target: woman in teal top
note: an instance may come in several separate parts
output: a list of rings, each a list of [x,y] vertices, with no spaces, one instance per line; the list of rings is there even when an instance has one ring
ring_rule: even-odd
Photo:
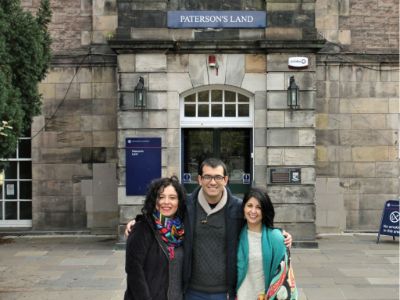
[[[267,193],[263,189],[257,188],[253,188],[244,197],[242,206],[246,223],[240,235],[237,260],[238,272],[237,295],[239,300],[254,300],[258,299],[269,300],[293,300],[297,299],[297,292],[291,267],[289,252],[283,242],[284,238],[280,229],[273,228],[273,222],[275,214],[272,203]]]

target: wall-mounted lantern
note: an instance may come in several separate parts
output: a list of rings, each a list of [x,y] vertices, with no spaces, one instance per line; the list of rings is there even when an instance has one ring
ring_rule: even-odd
[[[299,88],[295,82],[294,76],[291,76],[290,79],[289,86],[287,90],[287,104],[290,109],[298,109],[299,107]]]
[[[147,92],[145,87],[144,86],[144,78],[140,76],[139,79],[139,80],[134,90],[134,107],[137,108],[146,108],[147,102]]]

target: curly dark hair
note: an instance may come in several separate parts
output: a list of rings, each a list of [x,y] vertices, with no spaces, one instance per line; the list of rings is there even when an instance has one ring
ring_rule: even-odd
[[[186,193],[184,187],[180,184],[179,179],[175,176],[171,176],[173,177],[168,177],[156,179],[151,182],[148,188],[143,208],[142,209],[142,214],[151,219],[153,214],[156,209],[156,204],[160,194],[168,186],[173,186],[177,193],[178,199],[178,207],[176,215],[182,219],[183,219],[185,210],[185,205]]]
[[[244,208],[249,199],[253,197],[258,200],[259,204],[260,203],[262,215],[262,223],[267,227],[273,227],[274,221],[275,212],[274,209],[272,202],[267,192],[264,188],[259,188],[255,187],[250,189],[250,191],[246,193],[243,199],[242,206],[243,211],[245,209]]]

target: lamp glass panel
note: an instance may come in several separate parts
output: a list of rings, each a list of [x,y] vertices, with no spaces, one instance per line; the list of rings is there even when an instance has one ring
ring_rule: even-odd
[[[293,107],[296,107],[297,105],[297,91],[296,89],[292,89],[291,92],[291,98],[290,96],[291,100],[290,98],[291,102],[291,106]]]
[[[135,90],[135,106],[138,107],[143,107],[144,105],[144,94],[143,90]]]

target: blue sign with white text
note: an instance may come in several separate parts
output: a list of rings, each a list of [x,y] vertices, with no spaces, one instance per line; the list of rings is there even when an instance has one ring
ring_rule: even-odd
[[[153,180],[161,177],[161,138],[157,137],[158,138],[126,138],[126,195],[146,195],[148,184]]]
[[[266,11],[168,11],[168,27],[171,28],[266,28]]]
[[[378,238],[377,242],[379,242],[379,238],[381,234],[384,235],[392,236],[394,238],[396,235],[398,238],[399,234],[400,212],[399,211],[399,200],[389,200],[385,202],[385,204],[382,215],[381,224],[380,229],[378,234]]]

